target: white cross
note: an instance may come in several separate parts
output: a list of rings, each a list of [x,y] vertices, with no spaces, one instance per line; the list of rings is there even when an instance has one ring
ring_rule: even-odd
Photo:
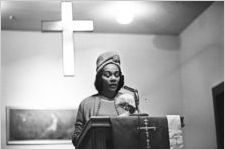
[[[64,76],[74,76],[74,68],[75,70],[74,63],[74,55],[73,36],[73,31],[93,31],[93,21],[89,20],[79,20],[74,21],[73,19],[72,6],[72,2],[65,1],[67,2],[61,2],[61,21],[42,21],[42,31],[62,31],[63,33],[63,68]]]
[[[145,117],[144,122],[145,126],[143,127],[138,127],[139,130],[145,130],[146,138],[146,147],[147,149],[151,148],[150,142],[149,131],[147,130],[152,130],[156,131],[156,127],[148,127],[148,119],[146,118]]]

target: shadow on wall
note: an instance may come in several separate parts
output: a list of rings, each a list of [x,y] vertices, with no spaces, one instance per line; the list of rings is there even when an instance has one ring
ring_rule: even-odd
[[[175,35],[173,36],[169,35],[167,36],[154,36],[153,41],[154,46],[158,49],[165,50],[175,51],[179,51],[180,49],[180,40],[179,36]]]

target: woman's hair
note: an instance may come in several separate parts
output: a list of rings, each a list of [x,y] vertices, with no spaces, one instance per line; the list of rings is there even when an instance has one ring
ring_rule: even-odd
[[[103,90],[103,78],[102,80],[103,69],[101,69],[96,75],[95,82],[94,83],[95,87],[99,94],[101,94]],[[123,76],[121,70],[119,70],[120,76],[120,78],[118,86],[117,92],[123,87],[124,83],[124,74]]]

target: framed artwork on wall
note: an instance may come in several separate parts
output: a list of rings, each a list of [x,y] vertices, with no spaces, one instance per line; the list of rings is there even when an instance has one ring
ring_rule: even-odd
[[[71,138],[74,128],[74,123],[76,118],[76,114],[77,110],[75,109],[52,109],[48,110],[36,109],[26,109],[11,107],[7,107],[6,110],[6,131],[7,145],[17,144],[71,144]]]

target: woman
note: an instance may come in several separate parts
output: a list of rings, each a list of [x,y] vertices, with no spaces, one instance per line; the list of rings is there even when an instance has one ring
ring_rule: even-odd
[[[119,90],[123,87],[124,83],[124,77],[122,74],[120,66],[120,59],[119,55],[115,52],[107,52],[102,54],[98,57],[96,65],[97,65],[96,71],[95,86],[98,92],[98,94],[93,95],[85,99],[81,102],[79,107],[75,124],[75,129],[72,137],[72,141],[75,146],[83,128],[86,122],[93,116],[128,116],[130,113],[134,113],[135,109],[135,104],[133,96],[125,94],[120,93]]]

